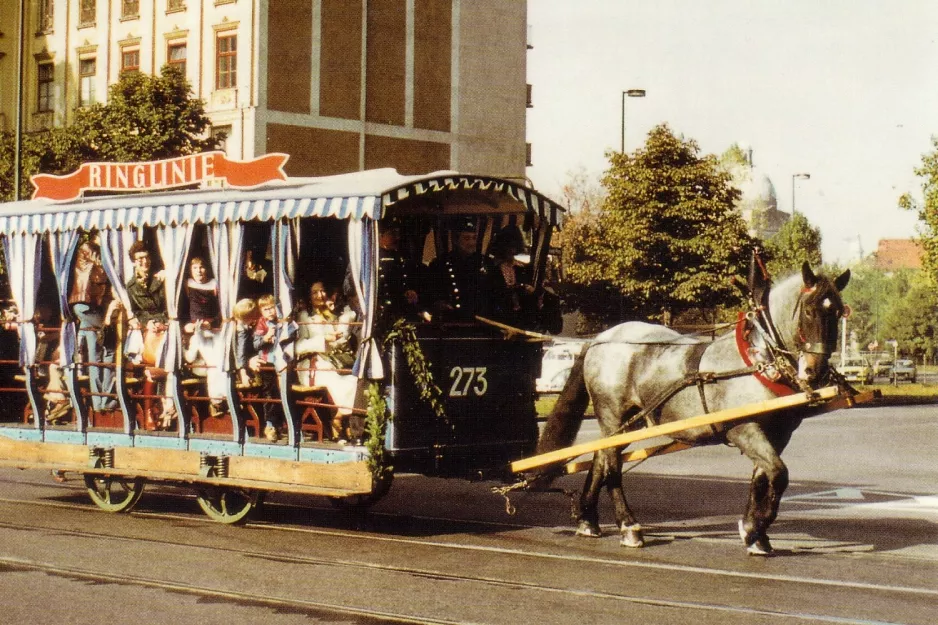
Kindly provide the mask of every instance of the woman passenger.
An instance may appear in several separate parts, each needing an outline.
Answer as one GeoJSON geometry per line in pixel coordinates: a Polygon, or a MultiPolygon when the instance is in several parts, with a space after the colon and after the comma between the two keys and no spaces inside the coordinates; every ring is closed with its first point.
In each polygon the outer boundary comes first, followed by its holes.
{"type": "Polygon", "coordinates": [[[339,316],[332,308],[323,283],[317,280],[310,288],[309,306],[298,312],[297,321],[299,326],[295,350],[298,361],[297,371],[300,383],[306,386],[321,386],[327,389],[337,409],[332,424],[332,437],[338,440],[346,438],[345,418],[352,412],[358,380],[349,370],[354,361],[354,352],[350,343],[350,323],[355,320],[355,313],[347,306],[339,316]]]}
{"type": "Polygon", "coordinates": [[[189,262],[190,277],[187,281],[185,287],[189,305],[189,321],[184,326],[184,332],[190,335],[189,344],[184,355],[186,361],[191,364],[201,361],[205,368],[193,367],[193,373],[206,377],[207,392],[210,399],[210,415],[217,417],[226,413],[225,400],[227,389],[227,376],[222,366],[224,349],[218,332],[220,317],[216,280],[210,278],[204,260],[200,257],[193,257],[189,262]]]}

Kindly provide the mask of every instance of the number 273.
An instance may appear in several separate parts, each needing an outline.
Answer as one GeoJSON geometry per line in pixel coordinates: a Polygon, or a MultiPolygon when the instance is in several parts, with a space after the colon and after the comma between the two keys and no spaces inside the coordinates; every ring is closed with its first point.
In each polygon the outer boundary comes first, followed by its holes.
{"type": "Polygon", "coordinates": [[[471,390],[477,396],[482,396],[487,392],[488,386],[488,382],[486,378],[487,367],[462,367],[456,366],[451,369],[450,376],[452,383],[449,393],[450,397],[463,397],[468,396],[471,390]]]}

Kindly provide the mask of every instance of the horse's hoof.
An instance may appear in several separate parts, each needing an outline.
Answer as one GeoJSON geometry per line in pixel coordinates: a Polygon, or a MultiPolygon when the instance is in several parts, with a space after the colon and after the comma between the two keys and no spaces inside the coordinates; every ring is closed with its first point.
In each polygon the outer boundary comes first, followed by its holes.
{"type": "Polygon", "coordinates": [[[752,544],[747,547],[747,551],[748,555],[766,557],[774,555],[774,550],[767,536],[762,536],[760,537],[752,544]]]}
{"type": "Polygon", "coordinates": [[[625,547],[636,548],[644,547],[645,543],[641,526],[638,524],[627,526],[625,526],[621,529],[622,537],[620,541],[620,545],[625,547]]]}
{"type": "Polygon", "coordinates": [[[580,521],[575,534],[577,536],[593,538],[597,538],[601,537],[601,531],[598,525],[587,521],[580,521]]]}
{"type": "Polygon", "coordinates": [[[738,527],[740,536],[747,548],[747,554],[755,556],[770,556],[775,554],[768,537],[765,534],[757,535],[747,532],[744,526],[744,522],[741,518],[738,523],[738,527]]]}

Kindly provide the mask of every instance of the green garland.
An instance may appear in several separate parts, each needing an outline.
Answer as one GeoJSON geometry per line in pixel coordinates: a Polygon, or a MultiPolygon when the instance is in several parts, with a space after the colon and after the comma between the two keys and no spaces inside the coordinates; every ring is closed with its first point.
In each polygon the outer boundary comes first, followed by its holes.
{"type": "MultiPolygon", "coordinates": [[[[417,339],[415,326],[399,318],[392,326],[383,340],[383,345],[386,349],[396,342],[400,343],[410,372],[414,379],[422,400],[428,404],[436,417],[452,432],[453,426],[446,414],[442,400],[443,392],[435,383],[429,365],[417,339]]],[[[388,455],[384,445],[387,428],[390,417],[380,384],[373,382],[365,391],[368,403],[365,427],[367,436],[366,447],[369,452],[368,465],[376,481],[389,477],[393,469],[388,463],[388,455]]]]}
{"type": "Polygon", "coordinates": [[[368,466],[376,483],[390,476],[394,468],[388,464],[388,455],[384,445],[387,426],[390,419],[386,402],[381,391],[381,386],[376,382],[371,382],[365,391],[368,401],[368,405],[365,425],[366,439],[366,447],[369,451],[368,466]]]}

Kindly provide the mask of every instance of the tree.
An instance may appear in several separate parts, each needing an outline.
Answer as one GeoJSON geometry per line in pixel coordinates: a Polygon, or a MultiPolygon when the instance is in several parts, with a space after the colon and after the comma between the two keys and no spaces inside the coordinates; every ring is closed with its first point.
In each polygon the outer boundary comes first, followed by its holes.
{"type": "MultiPolygon", "coordinates": [[[[63,174],[72,172],[84,161],[146,161],[185,155],[212,149],[219,145],[216,138],[203,136],[210,124],[201,100],[191,98],[191,88],[178,68],[166,65],[159,76],[151,76],[136,72],[124,73],[119,82],[110,87],[107,104],[96,104],[76,110],[73,125],[26,135],[23,142],[22,163],[24,188],[20,190],[26,198],[30,195],[28,178],[37,173],[63,174]]],[[[14,199],[14,136],[9,132],[0,136],[0,200],[14,199]]]]}
{"type": "Polygon", "coordinates": [[[935,326],[935,311],[938,307],[938,298],[933,287],[921,280],[913,282],[911,287],[904,290],[899,298],[893,302],[883,320],[882,333],[886,338],[898,340],[899,352],[919,360],[924,358],[926,362],[931,362],[935,355],[938,333],[935,326]]]}
{"type": "Polygon", "coordinates": [[[667,321],[686,311],[738,305],[742,296],[733,279],[746,273],[752,243],[745,224],[733,207],[739,192],[730,185],[730,177],[711,154],[700,158],[697,143],[675,136],[666,124],[652,129],[644,146],[633,154],[609,152],[610,164],[602,180],[608,193],[598,214],[590,214],[570,225],[565,233],[564,274],[579,301],[591,305],[593,315],[601,315],[606,322],[628,318],[646,318],[667,321]]]}
{"type": "Polygon", "coordinates": [[[922,201],[917,201],[908,193],[903,194],[899,199],[899,206],[903,208],[917,212],[920,223],[919,227],[920,241],[924,249],[923,258],[923,268],[930,277],[933,283],[938,282],[938,137],[933,136],[931,139],[933,150],[922,156],[922,164],[913,171],[919,177],[923,179],[921,186],[922,190],[922,201]]]}
{"type": "Polygon", "coordinates": [[[801,213],[795,213],[789,221],[784,224],[778,233],[765,242],[765,247],[768,259],[768,270],[772,276],[780,276],[799,270],[803,262],[807,262],[813,267],[818,268],[822,262],[821,247],[821,236],[820,229],[812,226],[806,217],[801,213]]]}

